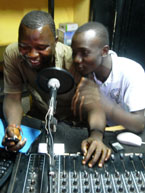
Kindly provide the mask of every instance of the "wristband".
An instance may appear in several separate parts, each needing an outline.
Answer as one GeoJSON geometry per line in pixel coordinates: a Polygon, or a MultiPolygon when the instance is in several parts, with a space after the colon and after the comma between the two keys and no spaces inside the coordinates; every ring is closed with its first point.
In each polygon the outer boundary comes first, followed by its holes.
{"type": "Polygon", "coordinates": [[[104,134],[104,130],[92,128],[91,130],[90,128],[90,132],[95,131],[99,132],[103,134],[104,134]]]}

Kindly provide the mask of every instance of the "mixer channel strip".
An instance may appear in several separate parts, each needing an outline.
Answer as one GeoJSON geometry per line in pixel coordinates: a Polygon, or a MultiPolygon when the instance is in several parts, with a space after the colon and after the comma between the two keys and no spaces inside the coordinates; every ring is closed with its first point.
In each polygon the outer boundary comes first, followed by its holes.
{"type": "Polygon", "coordinates": [[[42,188],[43,183],[41,182],[43,182],[45,167],[46,156],[43,154],[30,154],[30,157],[29,157],[27,169],[25,179],[22,193],[34,192],[37,193],[43,193],[42,190],[43,186],[42,188]]]}
{"type": "Polygon", "coordinates": [[[75,154],[71,154],[69,155],[59,155],[55,156],[55,164],[49,173],[50,193],[97,193],[95,192],[104,193],[116,193],[120,192],[125,193],[145,193],[145,156],[142,154],[112,154],[110,160],[106,162],[103,168],[98,168],[97,166],[90,168],[86,165],[81,164],[83,156],[75,154]]]}

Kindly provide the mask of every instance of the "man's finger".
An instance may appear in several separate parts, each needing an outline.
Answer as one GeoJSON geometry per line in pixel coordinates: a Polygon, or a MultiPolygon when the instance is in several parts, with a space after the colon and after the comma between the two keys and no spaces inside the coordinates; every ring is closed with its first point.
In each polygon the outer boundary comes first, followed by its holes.
{"type": "Polygon", "coordinates": [[[79,114],[80,120],[81,122],[83,118],[82,117],[82,107],[84,103],[84,98],[85,100],[84,96],[82,96],[80,105],[79,106],[79,114]]]}
{"type": "Polygon", "coordinates": [[[111,154],[111,149],[109,147],[107,150],[107,154],[105,158],[105,162],[106,161],[110,158],[111,154]]]}
{"type": "Polygon", "coordinates": [[[75,95],[75,97],[73,101],[73,113],[75,117],[77,113],[76,114],[77,109],[77,105],[80,93],[79,95],[79,93],[78,91],[75,95]]]}
{"type": "Polygon", "coordinates": [[[25,144],[27,140],[26,139],[25,137],[23,140],[24,141],[19,141],[15,146],[9,147],[8,146],[8,151],[10,151],[15,152],[20,150],[25,144]]]}
{"type": "Polygon", "coordinates": [[[87,154],[88,148],[88,144],[87,140],[83,140],[81,144],[81,149],[83,153],[84,156],[88,155],[87,154]]]}
{"type": "Polygon", "coordinates": [[[101,154],[102,153],[100,149],[96,148],[96,149],[93,155],[91,154],[92,155],[92,159],[91,160],[88,164],[89,167],[93,167],[99,159],[101,154]]]}
{"type": "Polygon", "coordinates": [[[87,143],[88,148],[87,146],[87,153],[84,159],[84,162],[87,163],[93,154],[95,150],[94,145],[92,142],[89,146],[87,143]]]}
{"type": "Polygon", "coordinates": [[[104,153],[103,151],[98,165],[100,167],[101,167],[105,164],[103,163],[108,160],[111,154],[111,151],[108,147],[107,149],[104,153]]]}
{"type": "Polygon", "coordinates": [[[77,87],[79,90],[81,86],[82,87],[86,78],[82,77],[77,87]]]}

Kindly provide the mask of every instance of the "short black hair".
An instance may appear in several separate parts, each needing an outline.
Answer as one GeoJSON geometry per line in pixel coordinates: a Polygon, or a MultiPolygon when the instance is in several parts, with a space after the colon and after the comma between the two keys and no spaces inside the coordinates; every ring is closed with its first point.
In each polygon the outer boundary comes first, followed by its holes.
{"type": "Polygon", "coordinates": [[[31,29],[36,29],[45,25],[49,25],[50,29],[51,29],[53,34],[54,34],[54,37],[56,37],[56,33],[55,24],[53,19],[51,15],[48,13],[44,11],[36,10],[35,10],[28,12],[22,19],[19,27],[19,31],[20,33],[20,29],[22,25],[24,25],[31,29]]]}
{"type": "Polygon", "coordinates": [[[75,33],[75,34],[87,31],[91,29],[95,31],[97,36],[98,36],[101,41],[101,43],[103,46],[108,45],[109,45],[109,34],[107,29],[102,23],[96,22],[89,22],[87,23],[86,23],[78,28],[75,33]]]}

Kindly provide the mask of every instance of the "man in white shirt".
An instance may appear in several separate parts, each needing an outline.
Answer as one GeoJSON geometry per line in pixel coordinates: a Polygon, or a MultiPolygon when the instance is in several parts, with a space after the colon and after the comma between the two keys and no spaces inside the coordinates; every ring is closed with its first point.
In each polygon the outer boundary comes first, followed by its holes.
{"type": "Polygon", "coordinates": [[[143,131],[145,126],[145,119],[144,115],[145,103],[145,73],[141,65],[129,59],[117,56],[115,52],[109,50],[109,37],[107,29],[101,24],[97,22],[89,22],[80,27],[73,36],[72,44],[73,56],[73,66],[71,70],[74,76],[76,81],[79,85],[72,103],[74,114],[78,115],[78,111],[81,119],[85,119],[83,113],[85,108],[89,115],[88,120],[90,123],[90,138],[86,140],[82,143],[82,147],[85,157],[83,163],[89,162],[90,168],[98,159],[100,168],[108,156],[108,149],[103,142],[103,134],[105,127],[105,120],[108,125],[123,125],[127,130],[138,133],[143,131]],[[80,108],[78,109],[74,107],[80,102],[80,108]],[[93,155],[91,161],[89,155],[93,155]],[[86,78],[82,78],[80,77],[88,77],[86,78]],[[81,82],[79,84],[80,78],[81,82]]]}

